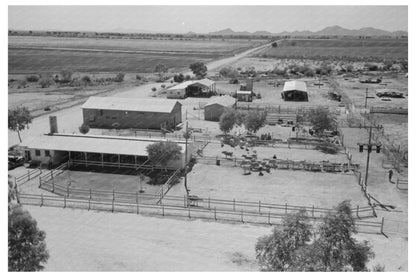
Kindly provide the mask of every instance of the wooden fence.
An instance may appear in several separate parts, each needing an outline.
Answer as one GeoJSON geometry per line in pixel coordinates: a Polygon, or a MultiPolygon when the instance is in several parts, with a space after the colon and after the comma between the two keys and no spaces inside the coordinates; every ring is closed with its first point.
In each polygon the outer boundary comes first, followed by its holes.
{"type": "MultiPolygon", "coordinates": [[[[281,220],[286,217],[287,213],[273,213],[264,206],[265,210],[261,213],[257,212],[240,210],[222,209],[215,207],[211,209],[202,209],[197,206],[174,206],[163,203],[159,205],[155,204],[133,203],[110,200],[75,199],[64,197],[29,194],[19,194],[20,203],[24,205],[30,205],[56,207],[118,212],[162,216],[183,217],[218,221],[248,223],[256,224],[277,225],[281,224],[281,220]]],[[[359,232],[370,233],[383,233],[384,218],[380,221],[368,221],[360,220],[356,221],[356,225],[359,232]]],[[[309,216],[310,219],[319,221],[324,218],[321,216],[309,216]]]]}
{"type": "Polygon", "coordinates": [[[42,170],[39,168],[31,170],[28,169],[26,173],[18,177],[16,177],[14,178],[14,182],[16,186],[19,186],[40,175],[42,174],[42,170]]]}
{"type": "Polygon", "coordinates": [[[63,174],[65,169],[69,168],[69,162],[65,162],[57,167],[40,175],[39,180],[39,187],[41,187],[43,183],[47,183],[51,181],[53,182],[54,177],[55,177],[62,174],[62,172],[63,174]]]}
{"type": "Polygon", "coordinates": [[[401,179],[397,178],[396,183],[396,188],[400,190],[406,190],[407,192],[408,188],[408,179],[401,179]]]}
{"type": "MultiPolygon", "coordinates": [[[[304,210],[310,213],[312,217],[323,216],[329,212],[333,213],[334,209],[312,206],[303,206],[291,205],[287,203],[283,204],[275,204],[259,201],[243,201],[234,199],[230,200],[229,199],[201,198],[191,201],[186,195],[182,196],[174,196],[166,195],[161,199],[159,194],[150,194],[135,192],[131,192],[111,190],[97,190],[72,188],[68,185],[64,186],[52,183],[43,183],[41,188],[59,195],[68,199],[88,199],[96,201],[115,201],[133,204],[137,203],[164,204],[171,206],[187,208],[189,206],[199,207],[197,208],[211,210],[213,209],[228,210],[235,212],[248,211],[261,213],[269,211],[273,214],[286,214],[299,211],[304,210]]],[[[373,217],[372,211],[372,207],[363,207],[357,206],[353,211],[357,219],[373,217]]]]}
{"type": "Polygon", "coordinates": [[[359,164],[352,163],[349,159],[349,163],[335,163],[325,162],[297,161],[286,159],[287,160],[279,159],[263,159],[262,161],[250,159],[229,158],[206,156],[204,156],[197,159],[201,163],[215,165],[221,165],[237,167],[237,166],[242,167],[246,165],[261,165],[275,169],[296,170],[300,170],[317,172],[336,173],[355,171],[359,169],[359,164]]]}

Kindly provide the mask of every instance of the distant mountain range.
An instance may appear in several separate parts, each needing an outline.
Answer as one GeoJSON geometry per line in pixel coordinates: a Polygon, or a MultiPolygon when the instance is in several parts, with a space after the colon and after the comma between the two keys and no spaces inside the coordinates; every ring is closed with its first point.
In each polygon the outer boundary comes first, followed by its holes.
{"type": "Polygon", "coordinates": [[[208,33],[208,35],[236,36],[390,36],[394,37],[401,36],[408,36],[408,32],[402,31],[397,31],[391,32],[380,29],[369,27],[362,28],[357,30],[353,30],[347,29],[336,25],[334,26],[327,27],[319,31],[314,32],[310,31],[300,31],[288,32],[286,31],[278,33],[273,33],[266,31],[257,31],[252,33],[245,31],[240,32],[236,32],[229,28],[222,30],[208,33]]]}

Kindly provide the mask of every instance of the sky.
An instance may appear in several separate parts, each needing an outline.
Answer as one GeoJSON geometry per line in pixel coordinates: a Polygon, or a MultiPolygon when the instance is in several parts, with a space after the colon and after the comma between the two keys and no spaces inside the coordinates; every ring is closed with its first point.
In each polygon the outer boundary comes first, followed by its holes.
{"type": "Polygon", "coordinates": [[[337,25],[350,29],[358,29],[364,27],[372,27],[394,32],[398,30],[408,31],[408,6],[268,6],[168,6],[163,6],[8,6],[8,28],[14,30],[56,30],[79,31],[145,31],[183,33],[191,31],[198,33],[205,33],[230,28],[236,31],[267,31],[275,33],[286,31],[300,31],[304,30],[317,31],[329,26],[337,25]]]}

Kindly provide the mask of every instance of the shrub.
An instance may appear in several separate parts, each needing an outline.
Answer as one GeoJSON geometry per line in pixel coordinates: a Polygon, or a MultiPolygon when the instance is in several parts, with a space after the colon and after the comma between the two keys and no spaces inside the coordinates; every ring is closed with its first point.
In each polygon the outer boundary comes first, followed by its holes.
{"type": "Polygon", "coordinates": [[[114,79],[115,82],[123,82],[125,75],[124,73],[118,73],[114,79]]]}
{"type": "Polygon", "coordinates": [[[50,84],[51,86],[54,82],[50,77],[46,77],[41,79],[40,78],[39,84],[40,84],[42,88],[46,88],[50,87],[50,84]]]}
{"type": "Polygon", "coordinates": [[[88,133],[90,129],[89,125],[88,125],[84,123],[79,127],[79,129],[80,133],[85,134],[87,134],[88,133]]]}
{"type": "Polygon", "coordinates": [[[323,143],[322,143],[316,146],[315,149],[322,152],[326,154],[337,154],[339,150],[339,147],[331,143],[327,142],[323,143]]]}
{"type": "Polygon", "coordinates": [[[61,71],[62,80],[59,81],[62,83],[68,83],[72,81],[72,77],[73,73],[71,70],[65,70],[61,71]]]}
{"type": "Polygon", "coordinates": [[[37,75],[30,75],[26,76],[26,81],[29,82],[39,82],[37,81],[41,78],[37,75]]]}
{"type": "Polygon", "coordinates": [[[151,91],[152,90],[154,92],[157,90],[156,87],[152,87],[151,91]]]}
{"type": "Polygon", "coordinates": [[[277,42],[274,42],[270,45],[275,48],[276,46],[277,48],[277,42]]]}
{"type": "Polygon", "coordinates": [[[81,79],[84,84],[86,84],[86,85],[91,83],[91,78],[87,75],[86,75],[81,78],[83,79],[81,79]]]}

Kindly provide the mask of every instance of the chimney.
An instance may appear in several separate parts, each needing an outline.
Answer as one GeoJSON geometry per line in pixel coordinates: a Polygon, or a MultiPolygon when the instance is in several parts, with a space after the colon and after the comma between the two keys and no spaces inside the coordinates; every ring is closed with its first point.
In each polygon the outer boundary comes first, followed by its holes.
{"type": "Polygon", "coordinates": [[[56,116],[49,116],[50,130],[50,134],[58,133],[57,118],[56,116]]]}

